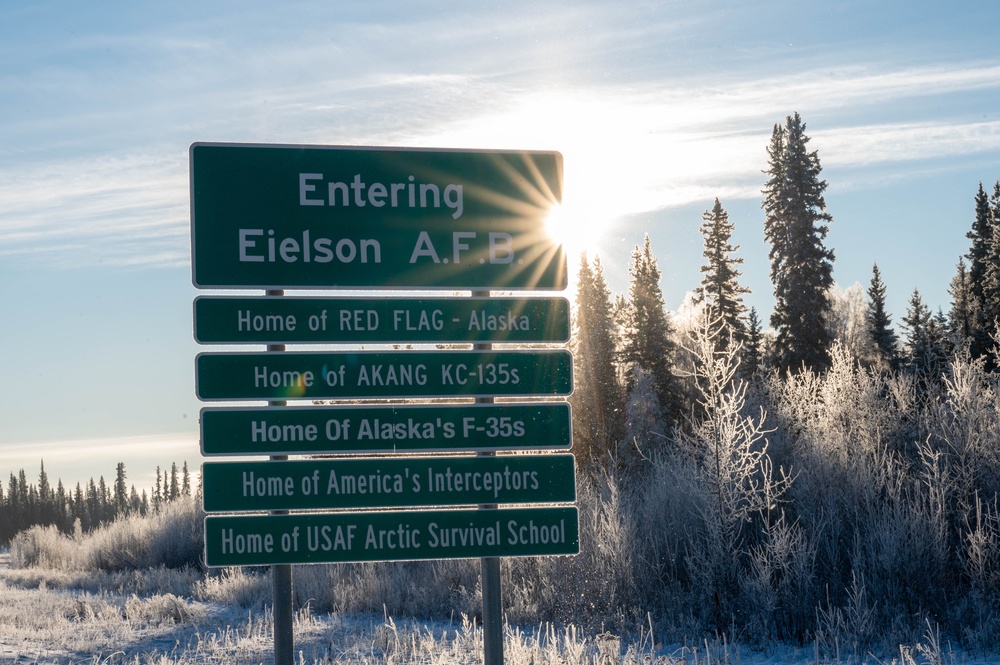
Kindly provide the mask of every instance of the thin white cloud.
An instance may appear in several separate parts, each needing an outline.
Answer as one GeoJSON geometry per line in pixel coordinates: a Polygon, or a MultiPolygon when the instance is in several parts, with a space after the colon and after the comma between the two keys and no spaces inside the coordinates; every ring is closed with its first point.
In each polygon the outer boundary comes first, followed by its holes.
{"type": "MultiPolygon", "coordinates": [[[[163,263],[164,251],[158,245],[177,246],[169,256],[187,248],[187,169],[184,161],[164,155],[146,157],[82,158],[56,163],[38,163],[23,170],[0,172],[0,200],[5,201],[0,213],[0,255],[22,255],[48,259],[62,266],[76,266],[101,261],[117,264],[152,261],[152,265],[163,263]]],[[[175,257],[166,262],[176,263],[175,257]]]]}
{"type": "Polygon", "coordinates": [[[168,469],[171,464],[187,461],[193,474],[200,459],[200,450],[197,433],[190,433],[130,436],[22,443],[4,443],[0,448],[0,472],[16,473],[23,468],[31,482],[36,481],[40,463],[44,462],[47,475],[53,484],[60,478],[68,488],[79,482],[83,483],[92,478],[104,477],[113,480],[118,462],[125,462],[128,483],[140,489],[155,484],[155,468],[168,469]]]}
{"type": "MultiPolygon", "coordinates": [[[[332,77],[316,86],[295,82],[270,90],[266,104],[244,90],[236,105],[244,109],[221,136],[188,137],[217,140],[268,140],[272,136],[308,143],[346,143],[556,149],[565,153],[567,196],[590,214],[614,218],[713,198],[758,198],[771,126],[793,110],[821,120],[808,128],[825,166],[864,167],[886,163],[911,163],[1000,150],[1000,122],[966,117],[857,124],[854,118],[892,116],[891,109],[907,108],[918,114],[920,99],[1000,90],[1000,63],[959,63],[951,66],[913,67],[884,71],[873,65],[817,68],[784,76],[747,81],[738,71],[707,86],[700,78],[637,84],[554,88],[539,92],[517,88],[501,79],[454,73],[385,73],[370,77],[332,77]],[[294,127],[281,134],[276,127],[294,127]]],[[[83,156],[59,163],[36,160],[30,166],[0,170],[0,255],[63,265],[84,265],[99,260],[112,265],[184,265],[188,259],[188,191],[186,153],[165,154],[160,148],[115,158],[83,156]]],[[[184,108],[194,102],[190,97],[175,102],[184,108]]]]}
{"type": "Polygon", "coordinates": [[[824,163],[845,166],[861,166],[884,162],[925,160],[1000,150],[1000,121],[963,123],[926,122],[855,126],[817,132],[813,136],[817,145],[821,147],[821,153],[824,163]]]}

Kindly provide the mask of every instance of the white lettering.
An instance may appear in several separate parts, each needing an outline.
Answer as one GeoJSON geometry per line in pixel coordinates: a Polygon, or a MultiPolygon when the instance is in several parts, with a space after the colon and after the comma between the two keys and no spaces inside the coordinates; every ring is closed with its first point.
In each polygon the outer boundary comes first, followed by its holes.
{"type": "Polygon", "coordinates": [[[363,180],[361,174],[355,174],[350,181],[330,181],[326,183],[327,198],[314,197],[318,192],[316,182],[323,183],[324,173],[299,173],[299,202],[301,206],[360,207],[370,206],[396,208],[404,206],[412,208],[440,208],[443,203],[451,212],[452,219],[459,219],[464,213],[463,185],[452,183],[444,185],[443,191],[440,185],[432,183],[417,183],[412,175],[407,177],[407,183],[388,183],[376,182],[368,184],[363,180]]]}

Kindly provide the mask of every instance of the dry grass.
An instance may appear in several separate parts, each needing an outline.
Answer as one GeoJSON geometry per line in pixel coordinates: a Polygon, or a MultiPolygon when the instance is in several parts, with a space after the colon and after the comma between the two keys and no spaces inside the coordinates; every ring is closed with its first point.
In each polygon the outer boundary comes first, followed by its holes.
{"type": "MultiPolygon", "coordinates": [[[[253,611],[164,594],[145,596],[53,590],[42,580],[38,588],[21,588],[0,580],[0,663],[173,665],[265,663],[273,660],[272,617],[268,609],[253,611]]],[[[542,624],[534,628],[508,627],[505,632],[505,662],[510,665],[788,665],[822,662],[831,665],[940,663],[946,665],[970,662],[964,655],[951,651],[929,624],[923,640],[899,648],[892,657],[879,659],[869,655],[835,658],[819,656],[818,649],[763,651],[754,652],[731,645],[724,639],[694,641],[687,644],[662,645],[649,622],[626,634],[588,632],[576,627],[542,624]]],[[[474,665],[482,662],[482,630],[475,622],[463,616],[451,622],[424,623],[414,620],[395,620],[387,615],[314,615],[307,606],[296,613],[294,629],[296,662],[301,664],[384,665],[474,665]]]]}

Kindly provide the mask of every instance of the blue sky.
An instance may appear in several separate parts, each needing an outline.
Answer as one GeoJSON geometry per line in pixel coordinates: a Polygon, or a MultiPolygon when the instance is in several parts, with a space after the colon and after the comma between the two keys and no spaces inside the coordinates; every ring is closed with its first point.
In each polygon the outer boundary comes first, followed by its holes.
{"type": "Polygon", "coordinates": [[[771,128],[795,110],[801,113],[824,168],[835,278],[842,287],[867,283],[876,260],[889,290],[889,308],[898,323],[914,287],[931,307],[948,309],[947,284],[967,247],[976,187],[1000,178],[1000,51],[995,38],[1000,6],[993,2],[533,2],[492,3],[398,2],[103,2],[8,2],[0,7],[0,290],[1,297],[0,474],[23,465],[31,476],[43,457],[50,474],[71,482],[114,473],[115,462],[124,460],[133,483],[149,487],[152,468],[175,462],[199,463],[191,326],[187,150],[193,141],[213,141],[561,150],[565,158],[565,209],[579,220],[570,249],[600,253],[613,291],[626,291],[628,254],[648,231],[658,258],[668,307],[676,309],[699,280],[701,215],[718,195],[735,225],[750,303],[766,315],[772,302],[759,201],[771,128]]]}

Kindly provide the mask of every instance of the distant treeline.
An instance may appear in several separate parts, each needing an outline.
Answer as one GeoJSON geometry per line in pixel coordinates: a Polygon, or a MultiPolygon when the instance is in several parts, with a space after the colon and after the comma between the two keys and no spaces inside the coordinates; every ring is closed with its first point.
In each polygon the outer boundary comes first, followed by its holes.
{"type": "Polygon", "coordinates": [[[21,469],[17,474],[11,473],[6,488],[0,481],[0,543],[9,543],[15,534],[34,525],[54,525],[63,533],[86,532],[126,515],[146,515],[157,511],[160,507],[181,497],[190,497],[192,493],[191,477],[186,461],[179,469],[176,463],[172,463],[169,471],[156,467],[156,484],[149,490],[138,491],[134,485],[127,486],[125,464],[121,462],[117,464],[114,482],[109,486],[102,475],[96,482],[92,477],[85,485],[78,482],[72,490],[66,488],[60,478],[54,488],[45,470],[43,459],[36,483],[29,483],[25,470],[21,469]]]}

